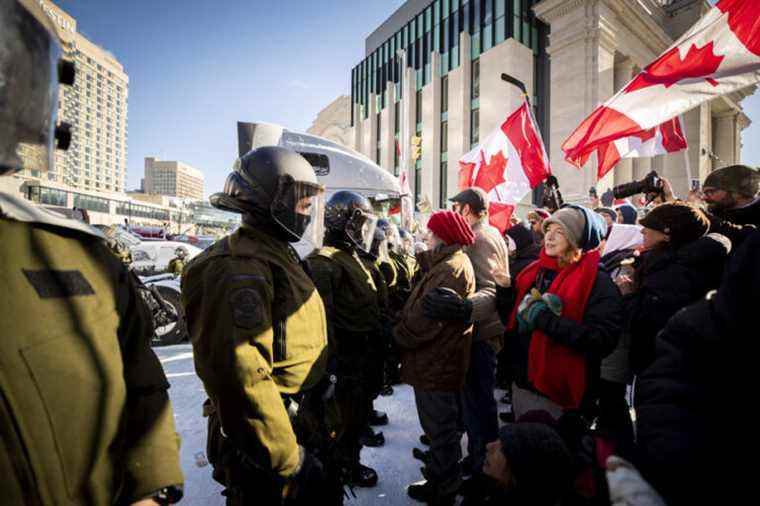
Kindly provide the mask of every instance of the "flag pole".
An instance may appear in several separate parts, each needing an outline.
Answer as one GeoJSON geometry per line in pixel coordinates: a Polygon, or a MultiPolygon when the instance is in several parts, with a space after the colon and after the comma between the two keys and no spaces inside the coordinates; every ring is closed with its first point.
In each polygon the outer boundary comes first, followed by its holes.
{"type": "Polygon", "coordinates": [[[520,80],[506,73],[501,73],[501,79],[506,82],[515,86],[522,91],[525,99],[531,108],[530,98],[527,92],[527,89],[524,83],[520,80]]]}

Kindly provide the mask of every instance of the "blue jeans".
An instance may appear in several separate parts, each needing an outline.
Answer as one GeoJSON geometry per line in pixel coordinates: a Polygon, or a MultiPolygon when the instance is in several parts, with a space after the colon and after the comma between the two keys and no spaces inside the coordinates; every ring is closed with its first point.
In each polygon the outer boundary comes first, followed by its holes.
{"type": "Polygon", "coordinates": [[[485,458],[485,445],[497,439],[499,427],[498,422],[497,405],[494,395],[496,380],[497,357],[493,348],[486,341],[472,342],[470,362],[462,395],[462,402],[465,428],[468,436],[468,453],[472,461],[472,473],[481,473],[485,458]]]}

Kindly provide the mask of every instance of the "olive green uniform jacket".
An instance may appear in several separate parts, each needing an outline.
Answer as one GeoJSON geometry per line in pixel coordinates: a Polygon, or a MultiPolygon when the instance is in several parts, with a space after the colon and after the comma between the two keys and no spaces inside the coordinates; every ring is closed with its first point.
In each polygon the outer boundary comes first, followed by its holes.
{"type": "Polygon", "coordinates": [[[181,276],[183,272],[184,268],[186,264],[185,260],[176,257],[169,261],[168,268],[167,267],[168,272],[177,276],[181,276]]]}
{"type": "Polygon", "coordinates": [[[0,356],[0,503],[6,505],[29,504],[99,504],[128,503],[144,498],[167,486],[183,483],[179,462],[179,440],[175,430],[165,375],[150,345],[153,328],[149,313],[137,292],[133,278],[109,249],[104,236],[85,224],[65,219],[11,196],[0,193],[0,335],[3,341],[0,356]]]}
{"type": "Polygon", "coordinates": [[[299,449],[282,397],[300,392],[317,384],[324,374],[324,354],[327,342],[325,311],[322,301],[312,282],[300,265],[290,245],[244,224],[233,234],[219,241],[189,262],[182,275],[182,300],[192,341],[196,370],[219,417],[223,431],[232,441],[237,449],[245,454],[260,468],[283,480],[291,477],[299,467],[299,449]]]}
{"type": "Polygon", "coordinates": [[[347,349],[354,349],[354,343],[338,343],[342,336],[361,334],[368,335],[377,330],[380,319],[380,311],[378,301],[378,292],[372,274],[363,264],[356,251],[350,253],[331,246],[325,246],[314,252],[307,258],[314,281],[324,301],[328,317],[328,333],[330,337],[331,352],[343,346],[347,349]]]}

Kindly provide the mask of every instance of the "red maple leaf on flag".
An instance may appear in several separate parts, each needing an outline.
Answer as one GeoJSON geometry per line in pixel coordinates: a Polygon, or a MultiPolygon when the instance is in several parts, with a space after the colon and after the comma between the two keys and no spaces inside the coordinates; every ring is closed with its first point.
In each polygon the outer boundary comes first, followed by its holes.
{"type": "Polygon", "coordinates": [[[647,67],[626,87],[625,92],[629,93],[644,88],[661,84],[668,88],[685,79],[705,78],[713,87],[719,85],[716,81],[708,77],[716,72],[725,56],[718,56],[714,54],[714,43],[711,41],[701,48],[697,48],[695,44],[691,46],[683,60],[677,45],[647,67]]]}
{"type": "Polygon", "coordinates": [[[510,220],[515,208],[515,205],[496,202],[491,202],[488,209],[489,223],[498,229],[503,234],[510,225],[510,220]]]}
{"type": "Polygon", "coordinates": [[[497,186],[505,181],[504,176],[507,164],[507,161],[502,151],[500,151],[490,157],[490,161],[486,164],[485,153],[481,150],[481,164],[473,186],[481,188],[487,193],[497,186]]]}
{"type": "Polygon", "coordinates": [[[476,164],[474,163],[459,162],[459,171],[458,188],[460,191],[472,186],[472,178],[473,174],[476,164]]]}

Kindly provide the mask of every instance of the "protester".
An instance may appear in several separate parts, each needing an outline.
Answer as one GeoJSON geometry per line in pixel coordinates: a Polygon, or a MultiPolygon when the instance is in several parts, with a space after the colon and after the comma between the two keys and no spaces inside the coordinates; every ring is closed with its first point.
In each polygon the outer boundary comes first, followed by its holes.
{"type": "Polygon", "coordinates": [[[496,378],[497,355],[503,346],[503,327],[496,312],[496,291],[492,272],[497,269],[508,275],[508,253],[506,244],[499,230],[488,223],[489,196],[481,188],[468,188],[453,197],[454,211],[462,216],[472,228],[475,238],[474,243],[465,249],[474,269],[476,280],[476,292],[468,298],[463,298],[449,289],[439,288],[426,295],[425,305],[426,317],[443,321],[472,321],[474,325],[469,367],[461,401],[463,420],[467,435],[467,446],[468,454],[463,464],[465,474],[472,474],[471,486],[477,486],[485,457],[485,444],[498,436],[497,408],[494,393],[496,378]]]}
{"type": "Polygon", "coordinates": [[[614,209],[607,207],[599,207],[594,209],[594,211],[602,216],[607,226],[608,234],[612,228],[612,225],[617,222],[617,213],[614,209]]]}
{"type": "Polygon", "coordinates": [[[714,235],[703,238],[709,227],[709,221],[701,210],[682,202],[673,202],[659,205],[651,210],[641,221],[645,252],[638,260],[633,278],[618,275],[616,282],[624,294],[627,319],[627,330],[631,336],[630,360],[633,372],[638,374],[651,363],[654,357],[654,341],[657,334],[676,311],[697,300],[718,285],[730,245],[725,237],[714,235]]]}
{"type": "Polygon", "coordinates": [[[506,230],[505,234],[514,241],[515,248],[509,252],[509,273],[515,279],[523,269],[538,258],[541,247],[536,241],[532,232],[522,223],[518,223],[506,230]]]}
{"type": "Polygon", "coordinates": [[[617,223],[632,225],[636,224],[637,220],[637,211],[635,207],[629,203],[625,203],[616,207],[617,217],[617,223]]]}
{"type": "Polygon", "coordinates": [[[558,433],[552,428],[542,423],[523,423],[506,424],[499,432],[499,438],[487,445],[487,455],[483,471],[494,483],[493,487],[485,490],[487,499],[479,504],[548,506],[560,504],[560,500],[570,494],[573,477],[574,462],[571,453],[558,433]]]}
{"type": "Polygon", "coordinates": [[[544,222],[546,241],[538,260],[522,271],[509,291],[501,287],[498,291],[500,314],[508,324],[507,342],[517,377],[513,389],[513,410],[517,417],[528,410],[543,409],[558,419],[565,408],[590,411],[595,400],[601,359],[615,349],[622,325],[622,301],[618,290],[608,275],[599,269],[599,245],[605,233],[605,227],[600,217],[588,209],[571,205],[561,209],[544,222]]]}
{"type": "Polygon", "coordinates": [[[435,504],[452,504],[462,480],[460,435],[457,430],[459,413],[459,393],[464,386],[472,337],[472,324],[464,320],[445,322],[428,318],[424,309],[424,299],[426,294],[437,288],[449,288],[465,299],[474,293],[476,285],[474,270],[463,248],[474,243],[475,237],[472,230],[463,217],[451,211],[441,211],[433,214],[428,223],[429,235],[427,239],[429,250],[420,255],[421,264],[426,272],[414,289],[403,309],[400,320],[394,329],[394,335],[401,352],[401,379],[413,387],[421,426],[430,440],[432,458],[424,473],[427,480],[409,485],[408,494],[414,499],[435,504]]]}
{"type": "MultiPolygon", "coordinates": [[[[754,231],[735,252],[727,265],[719,289],[675,314],[657,337],[654,362],[639,376],[635,392],[637,440],[639,451],[637,466],[670,506],[685,504],[719,504],[728,502],[725,497],[739,490],[725,481],[724,477],[735,472],[735,465],[724,470],[720,467],[735,462],[731,457],[745,450],[748,432],[742,430],[734,431],[725,424],[741,406],[732,401],[742,402],[752,395],[749,390],[753,384],[747,376],[756,361],[754,353],[747,353],[742,342],[746,341],[748,330],[757,326],[757,302],[760,298],[760,264],[757,253],[760,249],[760,231],[754,231]]],[[[746,475],[739,470],[737,477],[746,475]]]]}
{"type": "MultiPolygon", "coordinates": [[[[760,225],[760,173],[757,169],[742,165],[733,165],[714,170],[708,175],[703,184],[704,201],[707,205],[707,216],[710,221],[710,231],[724,235],[730,239],[735,248],[760,225]]],[[[669,182],[663,178],[663,201],[670,202],[678,199],[673,193],[669,182]]]]}
{"type": "Polygon", "coordinates": [[[535,240],[538,243],[543,244],[544,231],[542,225],[542,224],[545,219],[549,218],[550,214],[547,210],[540,208],[535,208],[527,213],[527,219],[531,229],[534,234],[535,240]]]}

